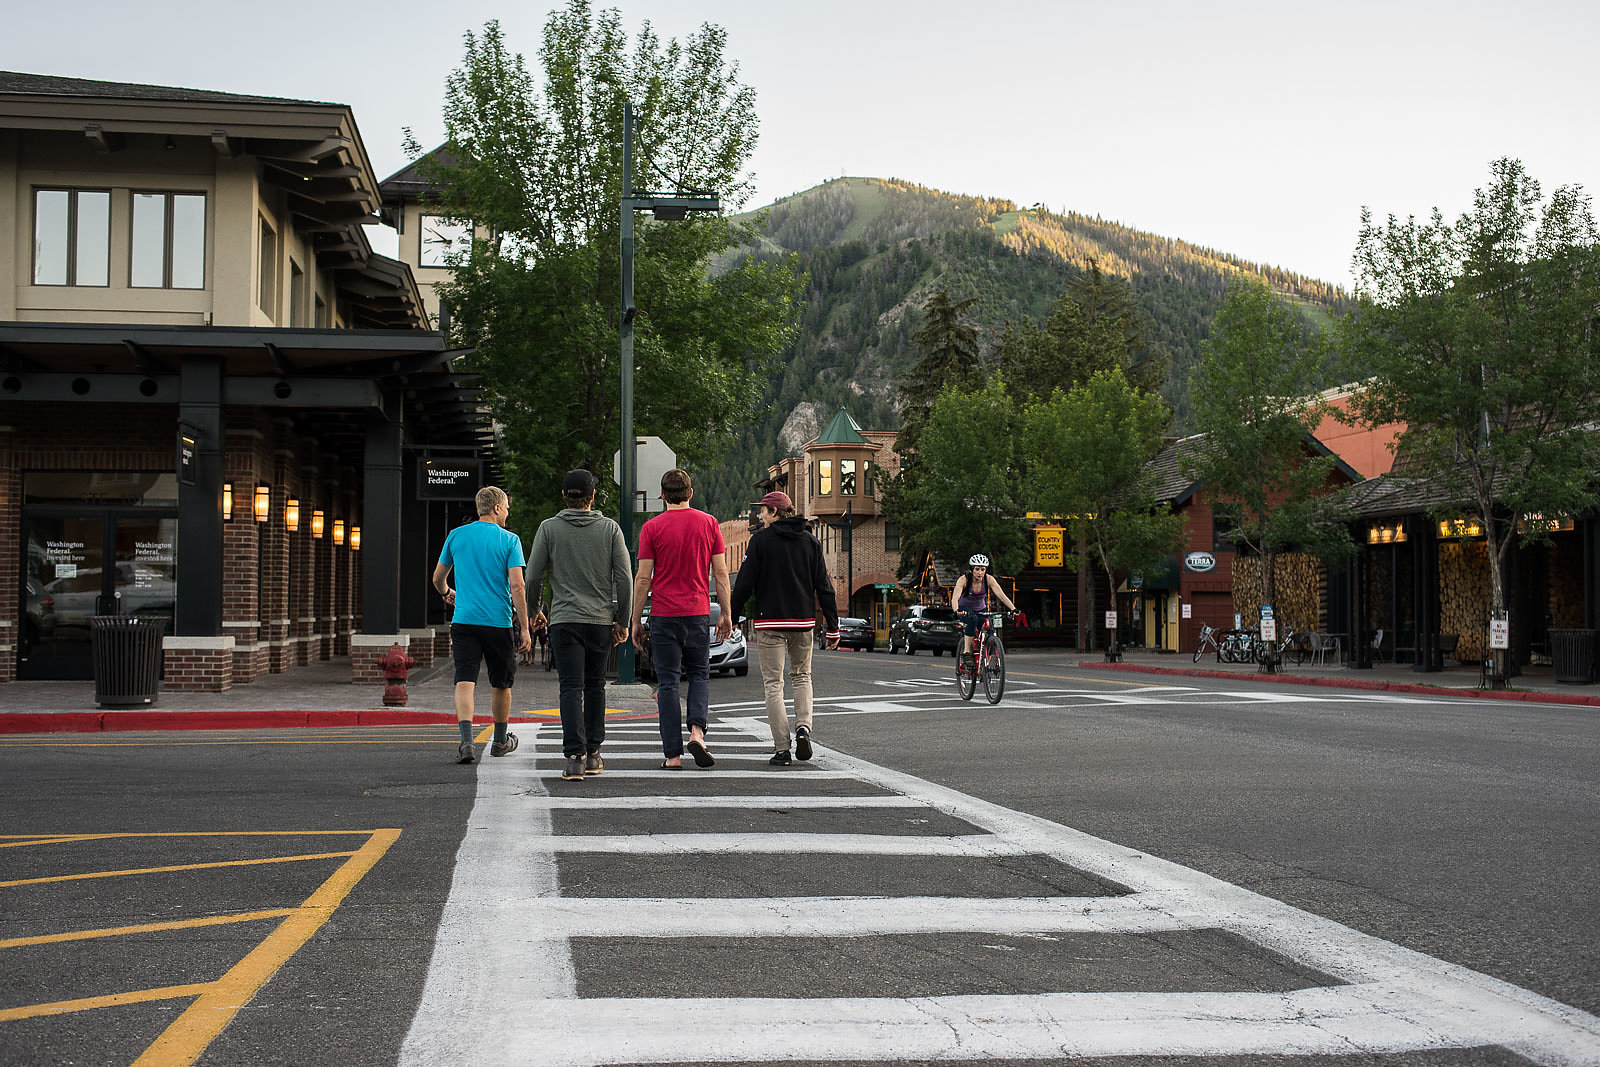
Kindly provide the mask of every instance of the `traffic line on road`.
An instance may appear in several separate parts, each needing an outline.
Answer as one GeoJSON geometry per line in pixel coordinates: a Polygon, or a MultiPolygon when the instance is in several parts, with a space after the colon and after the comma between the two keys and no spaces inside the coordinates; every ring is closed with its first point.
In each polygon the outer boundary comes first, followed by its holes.
{"type": "Polygon", "coordinates": [[[0,939],[0,949],[12,948],[138,934],[233,924],[272,918],[281,918],[291,914],[293,909],[281,908],[183,920],[176,920],[119,927],[80,930],[56,934],[0,939]]]}
{"type": "Polygon", "coordinates": [[[712,808],[800,808],[815,809],[924,808],[925,804],[913,798],[897,796],[728,795],[718,796],[662,794],[654,795],[600,797],[574,795],[553,796],[541,795],[524,797],[524,803],[547,809],[651,809],[665,807],[692,807],[696,810],[712,808]]]}
{"type": "Polygon", "coordinates": [[[1103,933],[1142,934],[1203,928],[1205,920],[1183,912],[1180,904],[1149,894],[1106,897],[990,898],[847,896],[720,898],[709,909],[701,898],[547,898],[530,902],[526,912],[540,935],[553,938],[588,937],[680,938],[686,936],[680,923],[686,911],[695,911],[692,937],[863,937],[889,935],[975,932],[1007,935],[1103,933]]]}
{"type": "Polygon", "coordinates": [[[142,868],[87,872],[0,881],[0,888],[105,878],[200,870],[310,861],[352,857],[358,854],[354,851],[342,851],[278,857],[271,857],[142,868]]]}
{"type": "Polygon", "coordinates": [[[608,835],[553,835],[542,843],[547,850],[559,853],[605,853],[634,855],[689,854],[758,854],[916,856],[957,857],[1003,857],[1029,854],[1027,848],[987,834],[952,836],[793,833],[704,833],[608,835]]]}
{"type": "MultiPolygon", "coordinates": [[[[1156,857],[830,749],[820,749],[811,778],[848,778],[881,791],[862,810],[911,802],[965,822],[983,833],[944,837],[867,834],[677,834],[553,835],[553,810],[585,806],[579,791],[552,796],[532,761],[492,761],[483,769],[423,998],[402,1050],[402,1064],[430,1065],[446,1059],[483,1065],[518,1064],[532,1047],[549,1064],[588,1065],[657,1062],[757,1063],[792,1058],[798,1048],[807,1060],[1053,1059],[1065,1056],[1306,1055],[1386,1054],[1499,1045],[1541,1065],[1600,1063],[1600,1019],[1537,994],[1387,942],[1156,857]],[[1132,934],[1195,929],[1224,931],[1327,977],[1328,984],[1289,992],[1079,992],[970,996],[797,998],[579,997],[572,938],[878,936],[975,930],[1006,934],[1132,934]],[[1130,891],[1127,895],[1075,898],[785,897],[718,899],[713,908],[685,898],[562,898],[558,863],[582,871],[585,855],[718,854],[1039,856],[1130,891]],[[693,1018],[694,1041],[662,1040],[693,1018]],[[574,1017],[604,1019],[602,1026],[573,1026],[574,1017]]],[[[719,770],[697,776],[678,771],[607,772],[607,776],[711,783],[773,772],[719,770]]],[[[718,723],[764,737],[766,721],[752,717],[718,723]]],[[[658,798],[607,798],[593,806],[642,807],[658,798]]],[[[722,796],[720,805],[753,805],[774,799],[722,796]]],[[[827,798],[842,808],[858,798],[827,798]]]]}

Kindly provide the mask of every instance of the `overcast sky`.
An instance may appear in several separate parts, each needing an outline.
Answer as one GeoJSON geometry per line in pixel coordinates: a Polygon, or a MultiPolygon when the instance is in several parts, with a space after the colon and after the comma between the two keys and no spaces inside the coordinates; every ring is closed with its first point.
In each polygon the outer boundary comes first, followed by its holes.
{"type": "MultiPolygon", "coordinates": [[[[1600,189],[1600,143],[1593,118],[1600,88],[1600,5],[1591,0],[1263,2],[1012,0],[818,0],[789,6],[737,0],[626,0],[618,5],[631,29],[648,18],[662,37],[684,37],[706,20],[728,29],[728,53],[758,94],[757,206],[842,174],[901,178],[937,188],[1095,215],[1346,285],[1361,207],[1403,215],[1440,207],[1454,217],[1500,155],[1520,158],[1548,190],[1566,183],[1600,189]]],[[[411,126],[425,144],[439,140],[443,78],[461,60],[461,34],[498,17],[512,47],[533,59],[552,0],[510,5],[468,0],[392,0],[375,6],[286,0],[263,6],[172,0],[10,5],[0,67],[31,72],[343,102],[351,105],[380,178],[404,165],[401,126],[411,126]]]]}

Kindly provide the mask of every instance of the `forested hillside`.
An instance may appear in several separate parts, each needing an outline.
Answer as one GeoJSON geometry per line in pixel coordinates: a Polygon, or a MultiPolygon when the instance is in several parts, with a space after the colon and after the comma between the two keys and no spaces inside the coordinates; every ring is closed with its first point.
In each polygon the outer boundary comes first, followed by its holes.
{"type": "Polygon", "coordinates": [[[1346,294],[1320,281],[1093,217],[1020,208],[1008,201],[949,194],[896,180],[841,178],[778,202],[766,210],[762,241],[736,254],[761,257],[797,254],[809,280],[799,332],[768,384],[759,413],[739,432],[720,469],[697,476],[697,498],[721,519],[740,512],[767,466],[796,447],[841,404],[866,428],[894,428],[898,423],[894,402],[900,376],[917,360],[908,340],[920,324],[922,306],[932,293],[945,288],[953,299],[978,298],[969,311],[987,352],[1008,321],[1041,320],[1071,278],[1094,260],[1103,272],[1129,278],[1146,319],[1151,347],[1171,363],[1165,393],[1183,427],[1189,415],[1188,381],[1230,275],[1243,271],[1257,275],[1299,309],[1311,328],[1320,328],[1343,309],[1346,294]]]}

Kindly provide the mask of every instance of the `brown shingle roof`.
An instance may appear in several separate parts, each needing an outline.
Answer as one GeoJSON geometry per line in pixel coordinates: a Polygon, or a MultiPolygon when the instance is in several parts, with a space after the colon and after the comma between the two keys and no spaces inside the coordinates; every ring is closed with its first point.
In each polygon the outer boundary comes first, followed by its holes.
{"type": "Polygon", "coordinates": [[[48,96],[81,96],[117,99],[201,103],[234,103],[301,104],[323,107],[345,107],[341,104],[276,97],[246,95],[176,87],[116,82],[9,71],[0,71],[0,94],[48,96]]]}

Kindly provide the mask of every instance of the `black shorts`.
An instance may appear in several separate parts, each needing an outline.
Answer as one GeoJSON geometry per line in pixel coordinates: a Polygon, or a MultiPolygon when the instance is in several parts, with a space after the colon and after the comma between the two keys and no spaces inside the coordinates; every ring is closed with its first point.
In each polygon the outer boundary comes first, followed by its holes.
{"type": "Polygon", "coordinates": [[[510,690],[513,685],[515,670],[515,648],[512,628],[503,628],[480,625],[452,623],[450,628],[452,653],[455,669],[454,681],[477,683],[480,665],[485,663],[491,688],[510,690]]]}

